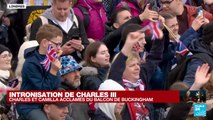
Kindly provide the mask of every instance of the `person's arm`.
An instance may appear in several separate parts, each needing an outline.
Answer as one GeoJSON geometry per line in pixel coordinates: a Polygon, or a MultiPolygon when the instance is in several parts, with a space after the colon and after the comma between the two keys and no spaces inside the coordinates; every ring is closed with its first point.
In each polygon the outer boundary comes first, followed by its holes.
{"type": "Polygon", "coordinates": [[[82,43],[82,44],[84,47],[85,49],[89,44],[89,43],[86,32],[84,26],[84,25],[81,19],[77,16],[76,16],[78,20],[79,24],[79,28],[80,36],[82,43]]]}
{"type": "Polygon", "coordinates": [[[146,62],[143,64],[141,64],[140,78],[144,81],[146,85],[148,85],[152,76],[155,71],[155,70],[160,62],[162,61],[163,57],[164,44],[164,40],[154,40],[152,46],[150,52],[149,52],[147,57],[146,58],[146,62]]]}
{"type": "Polygon", "coordinates": [[[115,59],[113,63],[112,61],[111,67],[109,71],[108,79],[110,79],[114,80],[120,84],[121,85],[123,85],[123,81],[122,79],[123,73],[125,69],[126,64],[125,63],[127,59],[127,55],[126,57],[121,51],[119,54],[118,52],[118,55],[115,59]]]}
{"type": "Polygon", "coordinates": [[[187,66],[186,73],[183,80],[184,83],[188,83],[186,84],[189,85],[191,87],[195,80],[195,74],[198,67],[198,66],[203,64],[203,61],[202,61],[198,59],[192,59],[188,64],[187,66]]]}
{"type": "Polygon", "coordinates": [[[191,27],[186,30],[183,34],[182,36],[181,34],[180,41],[188,48],[192,40],[193,40],[199,37],[200,34],[199,31],[204,24],[206,24],[205,19],[205,18],[201,16],[197,16],[193,21],[191,27]]]}
{"type": "Polygon", "coordinates": [[[112,52],[113,54],[113,51],[119,43],[121,39],[121,33],[122,31],[125,27],[126,26],[129,24],[133,23],[137,24],[141,24],[142,22],[139,17],[135,17],[131,19],[118,28],[119,29],[114,30],[108,34],[106,34],[102,40],[105,44],[109,50],[111,54],[112,52]]]}
{"type": "Polygon", "coordinates": [[[198,66],[198,67],[195,74],[195,81],[192,85],[190,89],[191,90],[198,90],[204,86],[209,80],[211,76],[211,75],[212,74],[208,73],[209,69],[210,68],[208,64],[203,64],[202,66],[198,66]]]}

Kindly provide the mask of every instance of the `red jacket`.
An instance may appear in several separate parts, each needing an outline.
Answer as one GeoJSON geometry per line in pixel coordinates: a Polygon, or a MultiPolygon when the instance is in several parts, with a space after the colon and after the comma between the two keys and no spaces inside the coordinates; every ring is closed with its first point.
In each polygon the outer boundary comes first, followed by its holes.
{"type": "MultiPolygon", "coordinates": [[[[196,16],[195,16],[197,13],[197,7],[193,6],[185,5],[185,6],[187,9],[188,21],[188,25],[191,26],[193,21],[194,20],[196,16]]],[[[210,13],[204,10],[203,10],[205,18],[206,18],[210,21],[213,21],[213,15],[210,13]]]]}

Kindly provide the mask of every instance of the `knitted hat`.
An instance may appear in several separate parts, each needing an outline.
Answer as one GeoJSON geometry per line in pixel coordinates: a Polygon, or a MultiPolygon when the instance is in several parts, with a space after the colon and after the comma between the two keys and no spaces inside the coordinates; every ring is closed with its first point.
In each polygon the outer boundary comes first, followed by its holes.
{"type": "Polygon", "coordinates": [[[10,49],[5,46],[1,44],[0,45],[0,54],[5,51],[7,51],[11,53],[11,51],[9,50],[10,49]]]}
{"type": "Polygon", "coordinates": [[[209,23],[208,24],[204,26],[203,32],[202,39],[206,44],[210,44],[208,43],[213,42],[213,22],[209,23]]]}
{"type": "Polygon", "coordinates": [[[69,56],[64,56],[60,58],[60,61],[62,65],[62,69],[61,67],[60,72],[61,75],[65,75],[66,74],[74,71],[79,69],[79,70],[83,68],[76,62],[76,61],[72,56],[68,55],[69,56]]]}

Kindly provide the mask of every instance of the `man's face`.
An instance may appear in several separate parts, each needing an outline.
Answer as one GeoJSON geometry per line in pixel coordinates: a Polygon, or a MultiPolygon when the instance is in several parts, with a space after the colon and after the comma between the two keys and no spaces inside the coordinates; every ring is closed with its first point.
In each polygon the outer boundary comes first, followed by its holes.
{"type": "Polygon", "coordinates": [[[180,0],[160,0],[160,4],[163,9],[163,11],[169,11],[175,13],[176,13],[178,6],[180,3],[179,4],[180,0]]]}
{"type": "Polygon", "coordinates": [[[52,12],[55,18],[60,21],[63,22],[66,20],[70,12],[71,7],[71,3],[69,1],[69,0],[64,2],[56,1],[55,3],[53,2],[52,8],[52,12]]]}
{"type": "Polygon", "coordinates": [[[132,18],[132,17],[131,13],[127,10],[126,10],[119,12],[117,15],[117,22],[116,20],[115,24],[118,24],[113,26],[117,29],[118,28],[126,22],[132,18]]]}
{"type": "Polygon", "coordinates": [[[64,75],[64,79],[65,77],[64,82],[69,83],[67,84],[75,88],[79,87],[81,83],[80,80],[80,74],[79,70],[76,70],[74,71],[64,75]]]}
{"type": "Polygon", "coordinates": [[[50,104],[45,104],[44,106],[44,110],[48,118],[48,120],[65,120],[68,113],[68,111],[69,113],[68,106],[62,107],[56,106],[58,105],[50,104]]]}
{"type": "MultiPolygon", "coordinates": [[[[179,27],[178,22],[176,17],[173,18],[164,20],[166,21],[165,22],[165,23],[175,35],[178,35],[179,27]]],[[[169,35],[170,37],[170,39],[172,39],[171,35],[169,35]]]]}

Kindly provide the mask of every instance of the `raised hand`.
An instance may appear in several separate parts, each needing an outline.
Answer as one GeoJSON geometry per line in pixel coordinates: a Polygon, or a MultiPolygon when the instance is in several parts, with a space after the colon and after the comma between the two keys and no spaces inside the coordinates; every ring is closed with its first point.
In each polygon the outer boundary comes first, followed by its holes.
{"type": "Polygon", "coordinates": [[[121,51],[122,51],[123,54],[127,56],[128,54],[132,52],[132,48],[133,48],[135,44],[137,44],[138,41],[145,38],[145,34],[141,31],[140,30],[135,32],[130,32],[127,36],[126,41],[121,51]]]}
{"type": "Polygon", "coordinates": [[[200,29],[201,26],[205,24],[206,21],[204,17],[200,15],[199,15],[193,20],[192,24],[192,28],[196,31],[199,29],[200,29]]]}
{"type": "Polygon", "coordinates": [[[54,59],[51,63],[50,73],[54,75],[57,75],[58,70],[61,69],[62,66],[59,60],[58,59],[54,59]]]}
{"type": "Polygon", "coordinates": [[[210,68],[208,64],[204,64],[200,67],[199,65],[198,67],[195,74],[195,80],[191,88],[189,89],[192,90],[198,90],[202,87],[209,81],[211,75],[212,74],[208,73],[209,69],[210,68]]]}
{"type": "Polygon", "coordinates": [[[159,14],[155,11],[150,10],[149,7],[150,9],[150,4],[147,4],[145,10],[144,9],[143,13],[140,14],[139,17],[141,21],[145,20],[149,20],[153,22],[157,22],[159,17],[159,14]]]}

